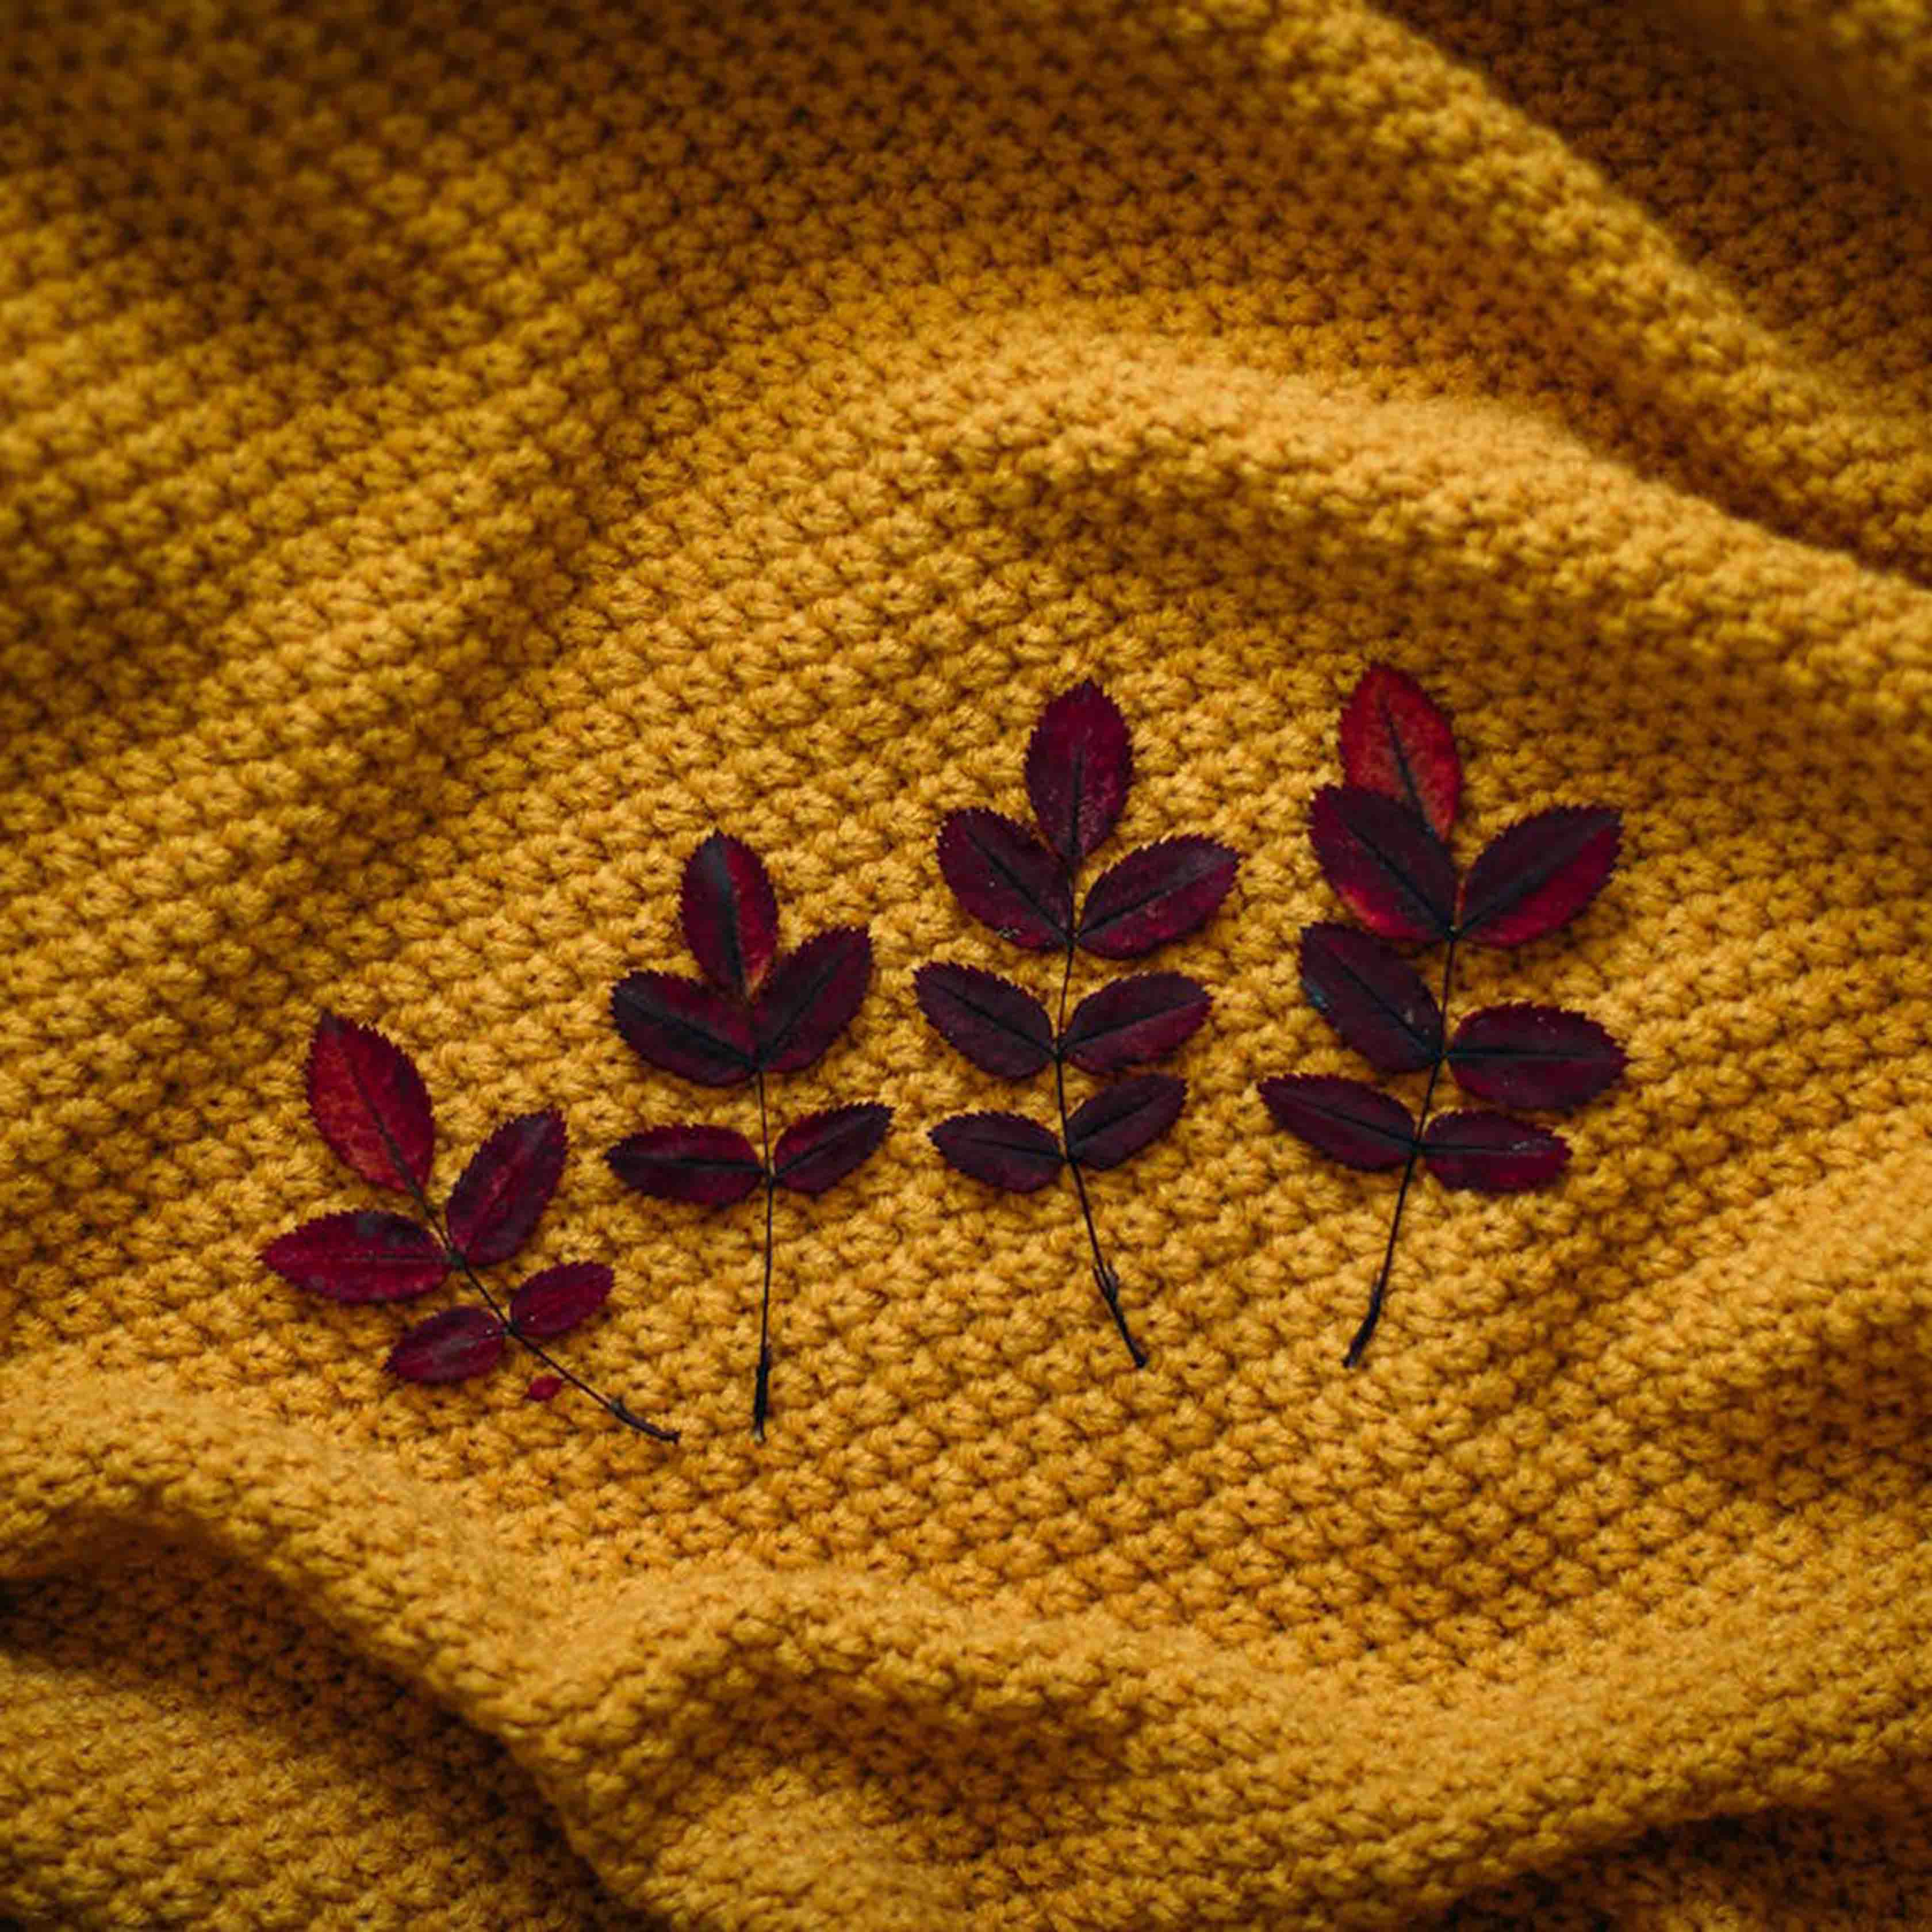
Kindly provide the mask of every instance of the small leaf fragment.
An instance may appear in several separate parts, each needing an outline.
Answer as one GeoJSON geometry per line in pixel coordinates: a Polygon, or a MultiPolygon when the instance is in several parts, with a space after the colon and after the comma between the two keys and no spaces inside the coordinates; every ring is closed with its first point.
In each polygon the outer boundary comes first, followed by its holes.
{"type": "Polygon", "coordinates": [[[1045,1007],[1031,993],[995,974],[960,964],[940,962],[922,967],[914,975],[915,997],[928,1022],[973,1064],[988,1072],[1008,1078],[1024,1078],[1036,1072],[1051,1061],[1054,1048],[1052,1024],[1045,1007]]]}
{"type": "Polygon", "coordinates": [[[887,1132],[892,1112],[889,1106],[877,1102],[852,1105],[808,1114],[791,1124],[772,1150],[772,1173],[777,1184],[812,1196],[823,1192],[857,1168],[877,1150],[887,1132]]]}
{"type": "Polygon", "coordinates": [[[490,1371],[501,1359],[506,1342],[503,1328],[496,1316],[480,1308],[465,1306],[444,1310],[410,1328],[392,1349],[385,1365],[390,1372],[406,1380],[423,1384],[442,1384],[468,1379],[490,1371]]]}
{"type": "Polygon", "coordinates": [[[1370,789],[1409,806],[1440,838],[1446,840],[1456,818],[1462,785],[1462,766],[1448,718],[1410,676],[1391,666],[1378,664],[1364,672],[1343,710],[1340,733],[1340,757],[1346,782],[1370,789]]]}
{"type": "Polygon", "coordinates": [[[448,1256],[432,1232],[407,1217],[385,1210],[363,1210],[334,1214],[312,1220],[270,1244],[261,1257],[269,1268],[298,1288],[342,1303],[366,1303],[404,1300],[419,1295],[437,1286],[448,1270],[448,1256]]]}
{"type": "Polygon", "coordinates": [[[756,1190],[763,1182],[764,1168],[758,1152],[746,1136],[735,1130],[709,1125],[671,1125],[647,1130],[628,1136],[606,1151],[606,1162],[622,1182],[637,1191],[656,1198],[718,1205],[736,1202],[756,1190]]]}
{"type": "Polygon", "coordinates": [[[1060,694],[1045,707],[1029,741],[1025,763],[1026,784],[1037,824],[1047,842],[1070,870],[1104,842],[1119,818],[1131,782],[1132,757],[1129,730],[1118,705],[1090,679],[1060,694]]]}
{"type": "Polygon", "coordinates": [[[1210,994],[1197,981],[1177,972],[1132,975],[1100,988],[1082,1000],[1074,1011],[1061,1043],[1067,1061],[1090,1074],[1106,1074],[1161,1058],[1183,1045],[1203,1024],[1211,1005],[1210,994]]]}
{"type": "Polygon", "coordinates": [[[1087,895],[1078,933],[1079,944],[1091,954],[1114,959],[1142,957],[1162,944],[1194,933],[1210,918],[1233,886],[1239,855],[1220,842],[1204,837],[1186,836],[1159,841],[1126,855],[1097,879],[1087,895]]]}
{"type": "Polygon", "coordinates": [[[567,1135],[562,1115],[554,1108],[518,1117],[497,1128],[477,1151],[452,1191],[445,1218],[452,1245],[476,1268],[490,1266],[508,1259],[527,1242],[560,1178],[566,1154],[567,1135]]]}
{"type": "Polygon", "coordinates": [[[748,1080],[754,1070],[751,1018],[742,1006],[709,985],[663,972],[638,972],[616,983],[610,998],[614,1019],[624,1040],[648,1064],[704,1085],[724,1088],[748,1080]]]}
{"type": "Polygon", "coordinates": [[[943,825],[938,842],[938,862],[945,880],[965,911],[1018,945],[1034,950],[1059,948],[1066,944],[1072,920],[1072,892],[1068,875],[1059,858],[1023,827],[990,809],[974,808],[952,812],[943,825]]]}
{"type": "Polygon", "coordinates": [[[1012,1192],[1031,1192],[1052,1183],[1064,1163],[1058,1141],[1050,1131],[1027,1117],[1006,1112],[982,1112],[952,1117],[930,1130],[930,1138],[950,1164],[975,1179],[1012,1192]]]}
{"type": "Polygon", "coordinates": [[[1570,1156],[1569,1144],[1560,1136],[1539,1126],[1517,1121],[1501,1114],[1482,1111],[1445,1113],[1430,1121],[1424,1140],[1424,1156],[1432,1174],[1445,1186],[1495,1193],[1522,1191],[1545,1185],[1560,1175],[1570,1156]]]}
{"type": "Polygon", "coordinates": [[[1318,790],[1310,806],[1310,829],[1318,858],[1332,887],[1361,922],[1385,938],[1426,942],[1446,938],[1452,930],[1457,880],[1454,860],[1440,838],[1414,812],[1379,793],[1354,785],[1330,786],[1318,790]]]}
{"type": "Polygon", "coordinates": [[[748,999],[758,990],[776,952],[778,915],[775,892],[765,867],[756,852],[742,842],[715,831],[695,848],[685,866],[680,892],[681,921],[686,941],[708,979],[718,988],[741,1000],[748,999]]]}
{"type": "Polygon", "coordinates": [[[1258,1083],[1262,1099],[1277,1124],[1325,1154],[1351,1167],[1372,1172],[1400,1166],[1406,1160],[1414,1143],[1414,1123],[1407,1108],[1391,1096],[1362,1082],[1334,1076],[1289,1076],[1270,1078],[1258,1083]]]}
{"type": "Polygon", "coordinates": [[[1466,1091],[1496,1106],[1530,1110],[1575,1108],[1596,1096],[1621,1076],[1627,1061],[1623,1049],[1604,1028],[1586,1016],[1557,1008],[1529,1004],[1510,1004],[1484,1009],[1468,1016],[1458,1028],[1449,1048],[1448,1063],[1459,1084],[1466,1091]]]}
{"type": "Polygon", "coordinates": [[[1091,1096],[1070,1116],[1066,1132],[1070,1158],[1090,1170],[1103,1171],[1123,1163],[1166,1132],[1177,1120],[1185,1102],[1186,1082],[1169,1074],[1143,1074],[1117,1082],[1091,1096]]]}
{"type": "Polygon", "coordinates": [[[586,1262],[556,1264],[531,1276],[517,1289],[510,1304],[511,1327],[518,1334],[532,1340],[548,1341],[568,1332],[602,1307],[612,1292],[614,1271],[605,1264],[586,1262]]]}
{"type": "Polygon", "coordinates": [[[427,1186],[433,1158],[434,1132],[431,1103],[422,1077],[408,1054],[378,1030],[326,1011],[312,1034],[307,1067],[307,1094],[312,1119],[331,1150],[359,1176],[379,1186],[413,1194],[427,1186]]]}
{"type": "Polygon", "coordinates": [[[755,1004],[754,1020],[756,1062],[764,1070],[782,1072],[800,1070],[819,1058],[850,1022],[864,999],[872,974],[872,950],[868,933],[861,927],[835,928],[814,936],[779,962],[755,1004]]]}
{"type": "Polygon", "coordinates": [[[1621,841],[1622,814],[1612,807],[1558,807],[1538,813],[1507,829],[1488,845],[1472,866],[1462,893],[1459,928],[1461,935],[1491,946],[1515,946],[1545,936],[1568,922],[1597,895],[1616,864],[1621,841]]]}
{"type": "Polygon", "coordinates": [[[1327,1019],[1345,1043],[1384,1073],[1420,1070],[1433,1065],[1442,1052],[1442,1018],[1436,998],[1411,965],[1376,934],[1335,922],[1322,922],[1304,928],[1300,947],[1300,984],[1311,1004],[1327,1019]]]}
{"type": "Polygon", "coordinates": [[[550,1373],[542,1373],[532,1378],[525,1391],[525,1400],[540,1402],[548,1402],[560,1393],[565,1384],[562,1376],[550,1373]]]}

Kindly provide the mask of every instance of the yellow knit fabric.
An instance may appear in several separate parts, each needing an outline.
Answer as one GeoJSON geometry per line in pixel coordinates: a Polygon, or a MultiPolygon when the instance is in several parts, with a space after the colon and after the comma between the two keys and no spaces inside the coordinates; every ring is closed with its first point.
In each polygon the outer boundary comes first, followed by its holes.
{"type": "Polygon", "coordinates": [[[1196,0],[1160,4],[109,1],[14,10],[0,42],[0,1914],[28,1927],[581,1928],[1810,1928],[1932,1924],[1932,8],[1918,0],[1665,7],[1584,0],[1196,0]],[[1270,1127],[1258,1078],[1359,1071],[1299,991],[1300,928],[1339,913],[1306,837],[1342,698],[1375,660],[1407,668],[1455,718],[1468,777],[1459,852],[1548,803],[1619,806],[1623,864],[1564,934],[1468,961],[1458,1004],[1526,998],[1588,1011],[1629,1048],[1628,1078],[1574,1119],[1564,1184],[1509,1198],[1418,1190],[1369,1362],[1344,1373],[1394,1194],[1270,1127]],[[1162,959],[1213,989],[1177,1129],[1094,1192],[1149,1367],[1134,1372],[1093,1289],[1071,1194],[1002,1196],[947,1169],[925,1136],[949,1112],[1016,1102],[925,1024],[911,975],[935,957],[1042,976],[956,907],[933,856],[948,811],[1022,810],[1024,736],[1047,698],[1090,674],[1132,722],[1138,777],[1114,850],[1186,830],[1245,855],[1222,914],[1162,959]],[[302,1054],[322,1010],[382,1027],[422,1065],[438,1109],[440,1188],[496,1121],[554,1104],[572,1136],[566,1179],[526,1261],[610,1260],[616,1295],[559,1354],[685,1437],[667,1450],[520,1378],[411,1388],[381,1366],[406,1314],[300,1297],[258,1255],[302,1220],[376,1199],[332,1160],[304,1114],[302,1054]],[[631,969],[690,970],[675,925],[682,859],[714,823],[764,854],[790,945],[828,924],[869,925],[877,975],[851,1034],[774,1094],[781,1113],[879,1097],[897,1110],[880,1154],[820,1201],[779,1201],[771,1432],[749,1438],[760,1221],[629,1195],[601,1154],[644,1124],[757,1116],[640,1065],[609,1024],[608,988],[631,969]]]}

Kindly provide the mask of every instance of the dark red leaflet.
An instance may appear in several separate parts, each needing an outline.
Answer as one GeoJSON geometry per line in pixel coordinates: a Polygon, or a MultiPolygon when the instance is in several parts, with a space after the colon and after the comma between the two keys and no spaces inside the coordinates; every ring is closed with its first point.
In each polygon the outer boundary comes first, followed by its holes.
{"type": "Polygon", "coordinates": [[[964,910],[1015,944],[1034,950],[1058,949],[1066,944],[1072,920],[1072,892],[1066,871],[1053,852],[1012,820],[984,808],[974,808],[952,813],[942,827],[937,849],[942,874],[964,910]]]}
{"type": "Polygon", "coordinates": [[[745,1136],[734,1130],[710,1125],[670,1125],[631,1135],[608,1150],[605,1160],[626,1186],[656,1198],[719,1206],[736,1202],[757,1190],[764,1180],[764,1166],[758,1150],[745,1136]]]}
{"type": "Polygon", "coordinates": [[[984,1112],[952,1117],[930,1130],[930,1138],[948,1162],[972,1178],[1015,1192],[1030,1192],[1051,1184],[1064,1164],[1059,1144],[1050,1131],[1028,1118],[1006,1112],[984,1112]]]}
{"type": "Polygon", "coordinates": [[[1432,1174],[1445,1186],[1495,1193],[1522,1191],[1546,1185],[1559,1175],[1569,1160],[1569,1145],[1558,1136],[1539,1126],[1520,1122],[1498,1113],[1466,1112],[1443,1114],[1430,1120],[1424,1138],[1424,1156],[1432,1174]]]}
{"type": "Polygon", "coordinates": [[[568,1333],[602,1307],[609,1298],[614,1283],[613,1271],[606,1265],[594,1262],[556,1264],[532,1276],[517,1289],[510,1304],[511,1325],[519,1334],[541,1341],[554,1339],[568,1333]]]}
{"type": "Polygon", "coordinates": [[[628,1044],[649,1064],[701,1084],[722,1087],[742,1084],[754,1071],[751,1016],[730,998],[705,983],[661,972],[638,972],[620,980],[612,991],[612,1012],[618,1030],[628,1044]]]}
{"type": "Polygon", "coordinates": [[[271,1244],[262,1253],[265,1264],[298,1288],[344,1303],[367,1303],[412,1298],[436,1287],[446,1276],[450,1263],[441,1243],[430,1231],[405,1216],[384,1210],[364,1210],[334,1214],[310,1220],[271,1244]]]}
{"type": "Polygon", "coordinates": [[[1330,785],[1319,789],[1311,805],[1310,827],[1317,856],[1331,886],[1361,922],[1386,938],[1426,942],[1447,938],[1452,930],[1457,886],[1455,865],[1445,846],[1423,820],[1404,805],[1360,787],[1330,785]]]}
{"type": "Polygon", "coordinates": [[[680,892],[681,921],[688,945],[709,980],[720,989],[742,1000],[755,994],[776,952],[778,915],[775,892],[764,865],[756,852],[739,840],[714,832],[693,851],[684,869],[680,892]]]}
{"type": "Polygon", "coordinates": [[[1497,1106],[1530,1110],[1574,1108],[1595,1097],[1620,1076],[1627,1063],[1623,1049],[1600,1025],[1582,1014],[1533,1004],[1510,1004],[1485,1009],[1468,1016],[1459,1026],[1448,1050],[1448,1063],[1458,1083],[1468,1093],[1497,1106]]]}
{"type": "Polygon", "coordinates": [[[1340,750],[1344,777],[1349,784],[1369,788],[1409,806],[1441,839],[1447,840],[1456,814],[1462,785],[1461,764],[1450,721],[1411,676],[1391,666],[1378,664],[1363,674],[1343,711],[1340,731],[1340,750]]]}
{"type": "Polygon", "coordinates": [[[1130,854],[1100,876],[1088,893],[1081,920],[1078,941],[1083,949],[1100,957],[1117,959],[1137,958],[1199,929],[1218,908],[1233,884],[1239,859],[1230,848],[1208,838],[1189,836],[1162,840],[1130,854]]]}
{"type": "Polygon", "coordinates": [[[1066,1061],[1089,1073],[1105,1074],[1160,1058],[1180,1048],[1203,1024],[1211,1004],[1209,993],[1195,980],[1176,972],[1135,975],[1112,982],[1084,998],[1076,1009],[1061,1041],[1066,1061]]]}
{"type": "Polygon", "coordinates": [[[561,1114],[550,1108],[514,1118],[496,1129],[470,1162],[450,1196],[445,1218],[452,1245],[476,1268],[494,1265],[508,1259],[527,1242],[560,1180],[566,1160],[567,1135],[561,1114]]]}
{"type": "Polygon", "coordinates": [[[1403,1166],[1414,1144],[1414,1122],[1406,1108],[1391,1097],[1365,1084],[1334,1076],[1291,1076],[1266,1078],[1259,1084],[1262,1096],[1276,1123],[1331,1157],[1356,1168],[1373,1171],[1403,1166]]]}
{"type": "Polygon", "coordinates": [[[1304,928],[1300,947],[1300,984],[1311,1004],[1330,1022],[1343,1042],[1384,1072],[1416,1072],[1433,1065],[1442,1050],[1442,1020],[1437,1000],[1413,968],[1376,935],[1339,924],[1324,922],[1304,928]]]}
{"type": "Polygon", "coordinates": [[[390,1372],[406,1380],[423,1384],[443,1384],[471,1378],[489,1372],[500,1361],[505,1346],[505,1332],[498,1318],[483,1309],[465,1306],[445,1310],[411,1328],[393,1347],[386,1364],[390,1372]]]}
{"type": "Polygon", "coordinates": [[[1565,806],[1546,810],[1509,827],[1486,848],[1471,870],[1463,892],[1459,928],[1461,935],[1488,946],[1507,946],[1524,944],[1553,932],[1576,916],[1600,891],[1616,863],[1621,840],[1621,814],[1612,808],[1565,806]]]}
{"type": "Polygon", "coordinates": [[[1168,1130],[1179,1116],[1185,1101],[1186,1083],[1174,1076],[1153,1073],[1136,1076],[1114,1082],[1092,1096],[1070,1116],[1066,1132],[1069,1157],[1089,1170],[1106,1171],[1125,1162],[1168,1130]]]}
{"type": "Polygon", "coordinates": [[[772,1173],[777,1184],[811,1196],[823,1192],[861,1166],[880,1145],[890,1125],[892,1110],[882,1103],[859,1103],[808,1114],[790,1125],[772,1150],[772,1173]]]}
{"type": "Polygon", "coordinates": [[[312,1119],[330,1149],[358,1175],[377,1185],[413,1195],[426,1188],[431,1169],[434,1138],[433,1110],[425,1084],[411,1058],[375,1028],[357,1024],[329,1011],[321,1016],[312,1035],[307,1069],[307,1094],[312,1119]]]}
{"type": "Polygon", "coordinates": [[[526,1388],[524,1396],[526,1400],[546,1403],[559,1394],[565,1385],[562,1377],[554,1374],[545,1373],[532,1377],[526,1388]]]}
{"type": "Polygon", "coordinates": [[[990,1073],[1010,1079],[1029,1077],[1050,1063],[1054,1051],[1053,1027],[1046,1008],[1033,994],[995,974],[960,964],[939,962],[921,967],[914,976],[916,998],[928,1022],[975,1065],[990,1073]]]}
{"type": "Polygon", "coordinates": [[[1132,779],[1131,740],[1124,716],[1113,701],[1090,679],[1062,694],[1045,707],[1029,742],[1025,762],[1026,784],[1036,820],[1046,842],[1070,871],[1105,841],[1120,817],[1132,779]]]}
{"type": "Polygon", "coordinates": [[[872,976],[872,944],[864,928],[837,928],[818,934],[782,959],[772,972],[753,1010],[757,1063],[766,1072],[799,1071],[818,1059],[852,1021],[865,997],[872,976]]]}

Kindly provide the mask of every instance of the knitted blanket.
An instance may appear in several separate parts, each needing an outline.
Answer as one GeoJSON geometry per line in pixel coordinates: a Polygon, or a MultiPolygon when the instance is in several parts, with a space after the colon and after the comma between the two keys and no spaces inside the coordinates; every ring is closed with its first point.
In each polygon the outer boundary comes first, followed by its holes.
{"type": "Polygon", "coordinates": [[[1932,951],[1931,8],[1918,0],[1641,7],[1597,0],[904,0],[77,2],[15,10],[0,58],[0,1916],[31,1928],[1830,1928],[1932,1923],[1932,951]],[[1485,948],[1470,895],[1478,854],[1540,905],[1589,856],[1496,851],[1522,821],[1610,830],[1568,917],[1485,948]],[[1378,1071],[1328,972],[1437,980],[1446,937],[1454,986],[1399,1006],[1420,1057],[1378,1071]],[[1446,730],[1461,790],[1452,828],[1400,789],[1446,730]],[[1522,1076],[1509,1129],[1442,1126],[1497,1064],[1522,1076]],[[1110,913],[1048,905],[1076,859],[1110,913]],[[1538,1053],[1593,1091],[1552,1111],[1538,1053]],[[1373,1341],[1342,1361],[1380,1280],[1373,1341]]]}

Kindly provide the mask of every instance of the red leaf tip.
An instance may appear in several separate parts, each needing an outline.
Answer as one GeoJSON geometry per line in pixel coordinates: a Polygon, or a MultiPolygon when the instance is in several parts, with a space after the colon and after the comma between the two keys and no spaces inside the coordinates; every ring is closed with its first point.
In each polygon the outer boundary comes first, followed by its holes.
{"type": "Polygon", "coordinates": [[[1339,736],[1341,760],[1346,782],[1376,791],[1410,806],[1441,838],[1446,838],[1456,818],[1462,784],[1460,760],[1449,719],[1410,675],[1384,662],[1366,669],[1344,706],[1339,736]]]}
{"type": "Polygon", "coordinates": [[[330,1149],[358,1175],[378,1186],[413,1195],[427,1185],[434,1154],[434,1114],[426,1085],[410,1055],[380,1031],[329,1011],[322,1014],[312,1034],[306,1070],[307,1095],[312,1120],[330,1149]]]}

